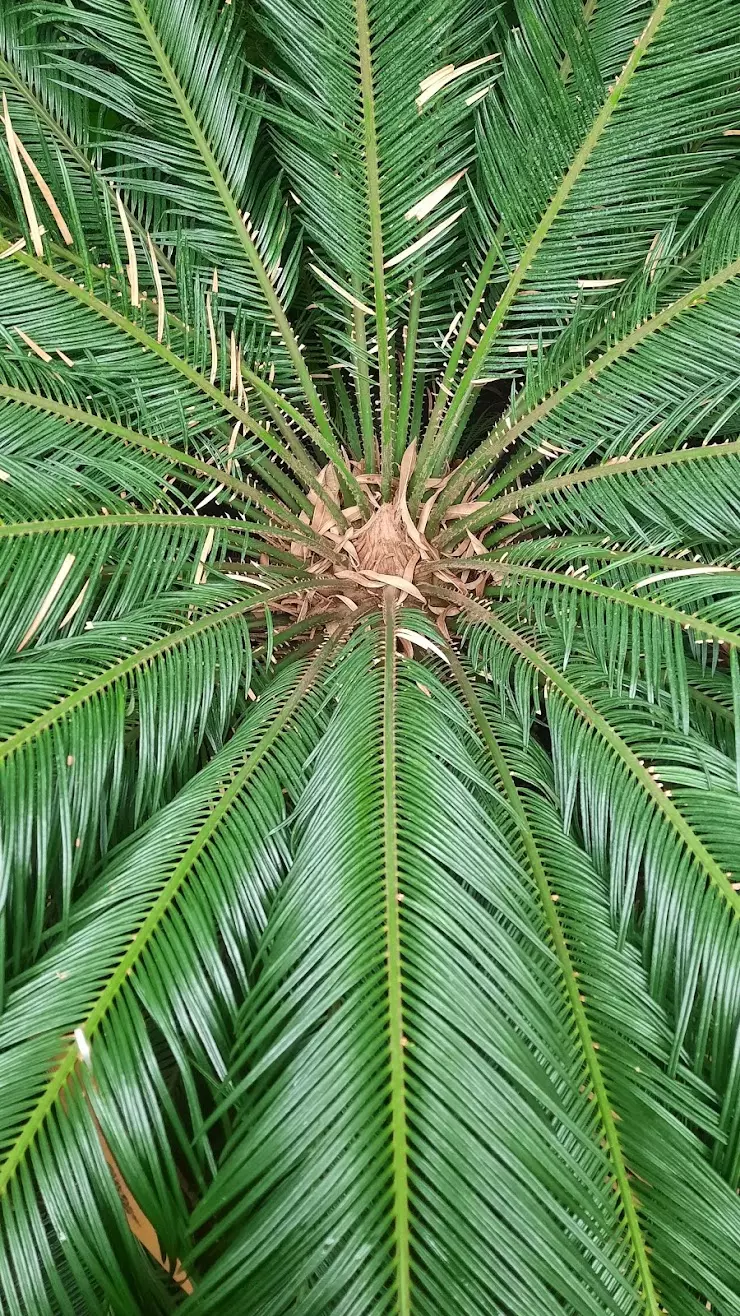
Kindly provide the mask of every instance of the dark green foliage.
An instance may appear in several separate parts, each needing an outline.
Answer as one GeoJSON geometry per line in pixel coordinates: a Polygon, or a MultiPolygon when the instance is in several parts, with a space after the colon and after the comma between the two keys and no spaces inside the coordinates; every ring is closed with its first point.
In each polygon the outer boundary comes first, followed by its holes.
{"type": "Polygon", "coordinates": [[[740,1316],[740,78],[740,0],[320,0],[4,0],[0,23],[0,829],[0,1313],[4,1316],[459,1316],[740,1316]]]}

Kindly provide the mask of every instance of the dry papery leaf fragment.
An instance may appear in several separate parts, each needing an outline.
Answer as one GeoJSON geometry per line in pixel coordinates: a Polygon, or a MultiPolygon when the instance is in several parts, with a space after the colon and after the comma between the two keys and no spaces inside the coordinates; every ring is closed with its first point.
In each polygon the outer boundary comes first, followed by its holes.
{"type": "Polygon", "coordinates": [[[21,652],[32,639],[50,611],[76,561],[75,555],[68,553],[65,557],[25,633],[17,647],[17,652],[21,652]]]}
{"type": "Polygon", "coordinates": [[[137,259],[132,232],[125,206],[119,193],[115,191],[114,193],[128,258],[128,262],[126,266],[126,272],[129,284],[129,293],[132,306],[138,307],[140,303],[137,259]]]}
{"type": "Polygon", "coordinates": [[[3,90],[2,97],[3,119],[9,153],[19,190],[35,255],[39,259],[43,258],[43,244],[41,240],[41,231],[29,186],[21,160],[16,137],[9,112],[6,94],[3,90]]]}
{"type": "Polygon", "coordinates": [[[65,245],[72,246],[74,241],[73,236],[55,199],[52,192],[30,154],[19,137],[14,133],[15,139],[19,154],[35,181],[55,221],[65,245]]]}
{"type": "MultiPolygon", "coordinates": [[[[152,1257],[171,1277],[184,1293],[191,1294],[194,1287],[179,1259],[175,1259],[173,1263],[163,1256],[155,1229],[140,1207],[128,1186],[110,1148],[90,1098],[87,1084],[95,1081],[86,1076],[91,1067],[92,1055],[91,1045],[82,1028],[76,1028],[72,1035],[77,1048],[79,1060],[73,1071],[73,1076],[79,1087],[94,1124],[104,1158],[109,1169],[125,1214],[128,1226],[133,1234],[152,1257]]],[[[64,1093],[61,1097],[64,1106],[64,1093]]]]}
{"type": "Polygon", "coordinates": [[[445,65],[419,83],[420,93],[416,99],[417,109],[421,112],[425,104],[442,89],[466,74],[500,57],[500,52],[495,52],[459,66],[452,63],[445,65]]]}

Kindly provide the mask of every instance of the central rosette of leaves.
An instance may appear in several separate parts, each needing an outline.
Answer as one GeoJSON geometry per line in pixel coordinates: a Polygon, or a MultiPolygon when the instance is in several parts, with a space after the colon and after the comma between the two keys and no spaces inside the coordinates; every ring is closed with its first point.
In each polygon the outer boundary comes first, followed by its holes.
{"type": "MultiPolygon", "coordinates": [[[[484,570],[466,562],[487,552],[483,543],[469,531],[452,555],[443,555],[438,543],[450,523],[480,504],[469,501],[449,508],[434,539],[427,539],[425,532],[433,506],[454,472],[443,478],[428,480],[418,520],[413,521],[406,497],[416,458],[415,444],[406,450],[390,501],[381,501],[379,475],[366,473],[361,464],[352,463],[352,473],[367,495],[369,515],[357,505],[345,505],[335,467],[328,465],[318,474],[318,488],[308,492],[314,515],[303,512],[300,518],[320,540],[315,545],[273,536],[275,544],[303,562],[308,572],[321,580],[322,589],[297,586],[295,598],[286,602],[285,609],[300,619],[327,611],[326,580],[335,579],[338,588],[333,598],[352,612],[361,607],[381,606],[384,589],[395,589],[400,603],[410,599],[430,613],[444,636],[449,639],[446,622],[461,611],[465,596],[481,597],[494,574],[489,564],[484,570]],[[341,508],[341,521],[331,508],[341,508]],[[460,559],[467,559],[464,567],[456,563],[460,559]]],[[[269,565],[268,553],[261,560],[269,565]]]]}
{"type": "Polygon", "coordinates": [[[405,573],[411,568],[412,573],[421,556],[418,545],[423,538],[417,528],[414,539],[406,528],[403,517],[396,503],[383,503],[357,533],[354,542],[359,567],[365,571],[408,579],[405,573]]]}

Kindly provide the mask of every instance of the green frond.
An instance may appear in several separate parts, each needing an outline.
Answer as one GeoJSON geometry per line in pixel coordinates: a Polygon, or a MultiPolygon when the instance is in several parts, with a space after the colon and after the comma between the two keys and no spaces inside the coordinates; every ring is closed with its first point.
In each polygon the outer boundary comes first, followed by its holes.
{"type": "Polygon", "coordinates": [[[281,503],[262,492],[256,483],[249,483],[231,474],[224,459],[224,469],[106,417],[85,406],[79,406],[27,389],[0,384],[0,404],[15,421],[5,444],[0,440],[5,490],[13,517],[38,514],[38,496],[30,498],[26,481],[37,460],[51,448],[56,462],[45,472],[51,486],[47,504],[57,513],[97,510],[98,498],[93,495],[126,497],[149,489],[155,511],[164,503],[164,509],[192,499],[173,498],[170,486],[178,476],[210,500],[240,495],[239,502],[268,512],[278,527],[290,528],[296,539],[316,542],[313,532],[281,503]],[[148,461],[127,462],[134,469],[122,491],[119,471],[126,469],[121,460],[121,449],[132,448],[150,455],[148,461]],[[95,469],[109,474],[109,482],[102,486],[86,470],[92,452],[96,453],[95,469]],[[77,490],[80,486],[95,498],[81,501],[77,490]],[[26,444],[20,445],[17,430],[22,424],[26,444]],[[36,443],[36,452],[29,448],[29,431],[36,443]],[[152,457],[164,465],[167,475],[157,466],[152,457]]]}
{"type": "Polygon", "coordinates": [[[565,833],[552,808],[532,798],[531,812],[536,843],[552,876],[565,935],[577,956],[579,983],[611,1099],[619,1115],[618,1127],[634,1176],[639,1176],[637,1192],[662,1304],[673,1312],[688,1310],[687,1291],[706,1291],[713,1306],[732,1308],[735,1297],[735,1256],[740,1219],[736,1194],[707,1164],[705,1139],[715,1137],[721,1146],[722,1133],[714,1094],[692,1072],[685,1059],[678,1064],[673,1083],[668,1082],[673,1041],[670,1023],[651,990],[650,980],[633,945],[620,950],[611,925],[608,887],[581,849],[565,833]]]}
{"type": "Polygon", "coordinates": [[[587,1094],[582,1085],[584,1059],[562,1009],[557,968],[541,943],[545,915],[529,885],[510,880],[520,867],[507,842],[507,814],[501,832],[464,779],[479,777],[452,725],[403,669],[356,668],[361,649],[336,669],[338,710],[315,758],[294,862],[268,927],[259,984],[244,1008],[228,1106],[235,1122],[224,1160],[195,1218],[196,1228],[210,1227],[194,1257],[202,1265],[219,1246],[198,1293],[198,1308],[214,1311],[247,1287],[255,1306],[287,1311],[298,1301],[312,1310],[411,1310],[411,1300],[436,1308],[465,1292],[474,1310],[512,1298],[541,1305],[556,1293],[569,1311],[612,1310],[615,1283],[627,1300],[633,1277],[587,1094]],[[507,970],[506,985],[490,980],[484,965],[492,944],[507,970]],[[501,1211],[500,1189],[517,1184],[516,1216],[501,1211]],[[577,1154],[581,1204],[576,1210],[567,1168],[577,1154]],[[455,1204],[463,1196],[470,1215],[461,1234],[455,1204]],[[542,1156],[552,1168],[546,1184],[534,1172],[542,1156]],[[533,1245],[540,1258],[539,1278],[530,1267],[533,1245]],[[316,889],[317,870],[336,877],[316,889]],[[526,997],[528,1027],[520,1027],[526,997]],[[519,953],[530,947],[526,970],[519,953]],[[480,1263],[493,1253],[495,1268],[480,1263]]]}
{"type": "MultiPolygon", "coordinates": [[[[584,529],[629,541],[640,538],[661,549],[675,549],[688,540],[689,544],[707,544],[711,550],[735,544],[737,509],[734,493],[737,487],[737,459],[740,452],[740,441],[732,440],[699,447],[676,447],[652,456],[613,458],[561,475],[549,475],[527,486],[526,495],[518,491],[502,497],[495,506],[499,515],[511,515],[515,508],[535,509],[535,520],[551,528],[584,529]],[[564,488],[573,491],[566,511],[562,494],[564,488]]],[[[466,526],[473,530],[492,521],[489,510],[472,514],[466,526]]]]}
{"type": "Polygon", "coordinates": [[[528,354],[541,352],[540,341],[556,339],[577,311],[585,322],[604,323],[624,285],[647,267],[653,278],[670,252],[673,229],[689,223],[736,160],[737,144],[723,133],[735,126],[740,92],[733,70],[737,52],[727,35],[728,8],[718,3],[702,5],[701,14],[680,0],[662,6],[646,4],[584,6],[576,4],[554,7],[524,4],[520,31],[513,33],[502,61],[502,80],[479,108],[479,174],[503,224],[502,244],[509,267],[514,269],[581,143],[589,143],[587,158],[526,274],[506,324],[479,374],[485,376],[529,367],[528,354]],[[650,26],[651,39],[602,134],[591,141],[590,121],[650,26]]]}
{"type": "Polygon", "coordinates": [[[31,646],[4,663],[0,681],[3,690],[2,763],[3,866],[12,973],[37,953],[45,928],[59,917],[67,924],[76,884],[89,882],[90,873],[113,842],[156,811],[189,778],[203,754],[221,745],[235,712],[244,704],[251,678],[249,615],[280,592],[244,591],[241,601],[234,603],[234,588],[204,586],[169,596],[159,593],[148,604],[113,620],[88,623],[81,634],[31,646]]]}
{"type": "MultiPolygon", "coordinates": [[[[705,108],[716,104],[706,90],[706,69],[717,76],[717,91],[724,91],[732,58],[718,4],[706,6],[697,54],[682,0],[665,0],[650,12],[618,77],[609,87],[587,129],[578,126],[594,89],[574,95],[575,119],[570,130],[580,144],[556,187],[557,163],[553,182],[539,181],[542,198],[523,229],[520,248],[505,265],[492,306],[483,309],[472,352],[457,383],[456,376],[473,320],[458,332],[421,452],[421,474],[440,470],[460,439],[459,429],[473,402],[476,381],[493,379],[511,370],[512,359],[519,355],[520,370],[552,346],[577,307],[586,333],[608,326],[615,288],[634,276],[640,281],[653,277],[664,251],[669,252],[679,213],[692,217],[712,196],[734,151],[731,135],[738,110],[736,80],[716,113],[705,108]],[[666,168],[664,121],[670,121],[670,142],[679,160],[676,168],[666,168]],[[541,295],[552,321],[538,324],[536,304],[541,295]],[[641,202],[645,186],[657,197],[648,212],[641,202]],[[635,156],[634,132],[645,143],[643,156],[635,156]],[[515,309],[529,292],[534,294],[519,318],[515,309]],[[590,310],[606,291],[606,310],[590,310]],[[674,111],[678,87],[684,121],[674,111]],[[489,358],[494,345],[504,350],[504,358],[489,358]],[[632,202],[629,179],[634,166],[634,197],[632,202]],[[613,188],[616,168],[623,190],[613,188]],[[667,197],[661,214],[660,195],[667,197]]],[[[485,263],[486,283],[476,287],[469,309],[476,316],[501,252],[501,234],[496,234],[485,263]]],[[[517,89],[534,116],[540,82],[529,72],[517,89]]],[[[516,197],[526,193],[519,183],[519,162],[509,141],[506,176],[517,179],[516,197]]],[[[563,80],[554,64],[549,75],[554,88],[563,80]]],[[[590,42],[585,25],[579,41],[586,51],[590,42]]],[[[538,70],[547,66],[547,57],[538,49],[538,70]]],[[[490,138],[508,140],[491,126],[490,138]]],[[[578,61],[588,79],[588,58],[578,61]]],[[[518,103],[512,93],[505,112],[518,103]]],[[[568,156],[568,133],[560,149],[568,156]]]]}
{"type": "MultiPolygon", "coordinates": [[[[622,589],[588,574],[579,552],[572,554],[565,573],[509,561],[510,553],[494,559],[500,598],[513,601],[519,617],[527,616],[534,631],[549,639],[555,634],[563,645],[563,667],[567,666],[571,652],[588,652],[600,666],[610,692],[619,694],[626,688],[633,697],[639,682],[650,705],[664,692],[670,702],[676,724],[688,729],[692,688],[688,662],[705,669],[715,665],[721,645],[730,658],[730,697],[734,702],[737,677],[737,649],[740,642],[740,599],[735,568],[698,564],[675,566],[663,561],[660,569],[645,577],[643,558],[627,560],[620,569],[625,578],[622,589]]],[[[466,560],[451,562],[447,570],[465,570],[466,560]]]]}
{"type": "MultiPolygon", "coordinates": [[[[167,1140],[202,1134],[202,1118],[187,1061],[208,1066],[213,1084],[222,1076],[230,1038],[225,1003],[248,990],[247,960],[259,937],[286,856],[285,845],[261,841],[258,819],[279,824],[285,808],[277,764],[288,765],[297,748],[304,758],[315,734],[310,717],[283,742],[280,738],[290,717],[302,704],[317,671],[318,661],[256,705],[237,734],[161,815],[113,856],[77,908],[65,937],[57,932],[47,953],[9,996],[6,1012],[3,1144],[7,1153],[3,1172],[5,1264],[28,1311],[42,1308],[54,1279],[47,1257],[53,1238],[71,1273],[68,1300],[78,1302],[97,1289],[111,1302],[117,1279],[101,1243],[108,1227],[117,1228],[119,1248],[128,1241],[124,1215],[109,1211],[113,1186],[85,1101],[89,1101],[135,1200],[149,1208],[172,1257],[184,1246],[188,1204],[181,1184],[167,1176],[167,1140]],[[48,1141],[67,1124],[70,1102],[78,1103],[70,1133],[88,1176],[87,1222],[82,1210],[61,1235],[58,1218],[39,1211],[31,1220],[36,1233],[47,1238],[46,1248],[31,1258],[23,1233],[14,1228],[13,1209],[33,1182],[41,1180],[47,1201],[64,1191],[65,1158],[47,1156],[48,1141]],[[149,1048],[149,1083],[138,1095],[136,1133],[127,1116],[126,1083],[127,1059],[146,1037],[144,1018],[156,1019],[170,1056],[149,1048]],[[165,1095],[171,1065],[183,1067],[189,1114],[185,1128],[165,1095]],[[87,1224],[106,1208],[114,1219],[88,1238],[87,1224]],[[94,1055],[94,1085],[83,1077],[87,1056],[94,1055]],[[222,956],[225,943],[233,959],[234,988],[222,956]],[[64,1034],[82,1012],[86,1021],[72,1039],[64,1034]],[[241,916],[235,918],[235,893],[243,899],[241,916]],[[221,1013],[221,1055],[214,1039],[221,1013]]],[[[165,1310],[166,1276],[144,1263],[128,1235],[133,1287],[146,1272],[157,1310],[165,1310]]],[[[190,1170],[201,1185],[208,1174],[209,1155],[190,1156],[190,1170]]]]}
{"type": "Polygon", "coordinates": [[[494,50],[479,55],[482,28],[471,5],[462,45],[452,10],[445,4],[423,5],[411,0],[389,11],[382,5],[352,2],[303,7],[299,15],[290,5],[261,5],[261,26],[275,63],[269,79],[277,103],[265,112],[275,121],[277,145],[313,253],[311,267],[317,300],[325,308],[334,339],[350,357],[357,386],[366,457],[374,463],[370,379],[377,375],[380,394],[379,424],[386,468],[392,459],[395,371],[387,345],[406,303],[410,284],[422,295],[423,333],[430,337],[436,331],[427,314],[426,288],[443,272],[455,250],[455,226],[466,206],[463,177],[472,157],[472,112],[465,98],[482,78],[489,80],[494,50]],[[447,57],[453,51],[459,74],[446,91],[444,77],[435,93],[433,79],[450,66],[447,57]]]}
{"type": "Polygon", "coordinates": [[[673,1033],[672,1066],[686,1045],[699,1073],[710,1070],[704,1058],[707,1048],[712,1051],[711,1074],[721,1087],[734,1079],[734,1034],[740,1021],[737,998],[726,976],[735,958],[740,901],[725,871],[676,804],[654,765],[647,765],[634,738],[634,725],[645,719],[645,710],[612,698],[592,679],[584,688],[576,666],[566,675],[518,631],[493,616],[480,623],[473,642],[477,665],[483,663],[529,721],[532,699],[539,703],[538,681],[545,680],[543,707],[551,739],[556,788],[567,829],[576,811],[587,852],[609,883],[611,906],[622,942],[640,923],[643,956],[653,990],[670,1015],[673,1033]],[[670,919],[662,912],[670,906],[670,919]]]}
{"type": "MultiPolygon", "coordinates": [[[[132,498],[136,506],[174,511],[181,501],[171,486],[163,482],[160,472],[137,451],[112,442],[107,435],[66,425],[50,412],[34,412],[3,398],[0,402],[0,469],[3,477],[0,486],[3,518],[12,521],[42,518],[50,513],[54,516],[76,516],[111,511],[132,498]]],[[[36,401],[36,394],[28,394],[29,401],[36,401]]]]}
{"type": "Polygon", "coordinates": [[[192,300],[195,324],[187,328],[175,316],[159,314],[159,301],[152,305],[146,297],[137,308],[130,303],[128,281],[111,278],[106,268],[82,269],[65,255],[51,266],[7,245],[8,259],[0,267],[4,312],[0,322],[14,354],[5,364],[5,381],[32,380],[36,392],[67,397],[72,403],[93,397],[102,413],[128,420],[131,426],[219,460],[228,452],[230,470],[243,465],[254,470],[283,497],[294,502],[302,493],[269,460],[274,453],[302,478],[312,475],[313,466],[295,434],[288,448],[260,422],[263,389],[277,397],[242,360],[242,345],[227,337],[222,311],[214,310],[210,294],[192,300]],[[87,273],[87,287],[74,277],[87,273]]]}
{"type": "Polygon", "coordinates": [[[615,320],[609,332],[614,341],[557,388],[548,388],[547,376],[528,381],[511,409],[457,473],[436,514],[437,518],[469,482],[490,468],[519,438],[524,438],[532,454],[524,470],[538,466],[543,456],[550,460],[548,478],[553,478],[577,464],[580,475],[594,454],[606,460],[630,461],[634,455],[659,450],[666,443],[676,448],[698,438],[708,443],[715,437],[735,434],[733,389],[726,376],[734,377],[736,344],[721,328],[737,301],[740,260],[735,258],[662,308],[636,324],[629,303],[625,320],[615,320]],[[720,358],[717,371],[705,347],[712,341],[720,358]],[[598,381],[598,419],[593,419],[594,382],[598,381]],[[640,374],[641,388],[634,390],[635,371],[640,374]]]}
{"type": "MultiPolygon", "coordinates": [[[[283,264],[283,245],[289,228],[284,207],[275,208],[271,183],[261,197],[250,189],[252,166],[259,123],[255,105],[245,93],[243,39],[230,12],[185,1],[177,7],[132,2],[123,7],[93,0],[72,9],[60,7],[52,15],[69,38],[69,58],[58,49],[48,53],[76,91],[115,113],[108,131],[103,128],[98,144],[108,143],[119,159],[120,182],[134,198],[139,192],[161,197],[165,205],[156,208],[159,241],[174,247],[187,236],[190,248],[198,252],[209,277],[215,264],[231,296],[251,302],[255,314],[264,313],[267,271],[283,264]],[[250,216],[250,229],[240,220],[244,210],[250,216]]],[[[283,293],[292,263],[289,255],[284,267],[273,275],[274,295],[283,293]]]]}
{"type": "Polygon", "coordinates": [[[262,359],[278,370],[286,383],[296,380],[333,455],[339,455],[330,426],[285,310],[294,287],[299,249],[290,237],[290,218],[276,177],[258,151],[259,108],[250,94],[243,42],[230,9],[195,0],[184,0],[176,6],[134,0],[123,8],[106,0],[91,0],[72,9],[60,7],[55,15],[78,57],[52,55],[66,81],[71,79],[78,94],[98,100],[112,115],[113,126],[99,138],[118,158],[118,184],[130,192],[162,198],[163,206],[157,206],[155,237],[165,245],[184,246],[188,262],[196,261],[196,278],[204,285],[216,269],[223,294],[241,318],[262,331],[262,359]]]}

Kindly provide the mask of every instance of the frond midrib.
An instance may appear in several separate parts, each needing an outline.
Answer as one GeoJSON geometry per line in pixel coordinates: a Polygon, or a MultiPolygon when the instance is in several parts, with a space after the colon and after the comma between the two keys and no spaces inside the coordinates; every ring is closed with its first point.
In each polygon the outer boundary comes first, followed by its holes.
{"type": "MultiPolygon", "coordinates": [[[[496,560],[496,571],[528,580],[550,583],[563,589],[591,595],[653,616],[666,623],[673,623],[685,630],[691,630],[708,641],[727,645],[733,648],[740,646],[740,633],[716,625],[692,613],[685,612],[661,601],[652,600],[623,590],[553,571],[496,560]]],[[[444,569],[451,570],[479,569],[484,559],[478,557],[471,559],[459,559],[443,560],[444,569]]],[[[717,574],[738,574],[735,568],[717,567],[717,574]]],[[[709,568],[704,575],[712,574],[709,568]]]]}
{"type": "Polygon", "coordinates": [[[133,512],[129,513],[77,515],[66,518],[52,518],[42,521],[29,521],[7,522],[0,524],[0,539],[20,538],[78,530],[144,526],[181,527],[202,530],[217,529],[227,533],[252,533],[254,528],[250,523],[218,517],[196,514],[133,512]]]}
{"type": "Polygon", "coordinates": [[[378,146],[375,119],[375,94],[370,31],[367,0],[354,0],[357,27],[365,152],[366,182],[374,290],[374,303],[377,338],[380,402],[381,464],[383,498],[387,499],[390,493],[393,459],[390,372],[384,262],[378,146]]]}
{"type": "Polygon", "coordinates": [[[396,629],[393,590],[384,594],[383,719],[382,761],[384,870],[385,878],[386,959],[390,1072],[390,1108],[393,1178],[396,1291],[399,1316],[410,1316],[411,1310],[408,1148],[403,1013],[403,975],[401,946],[398,826],[396,729],[396,629]]]}

